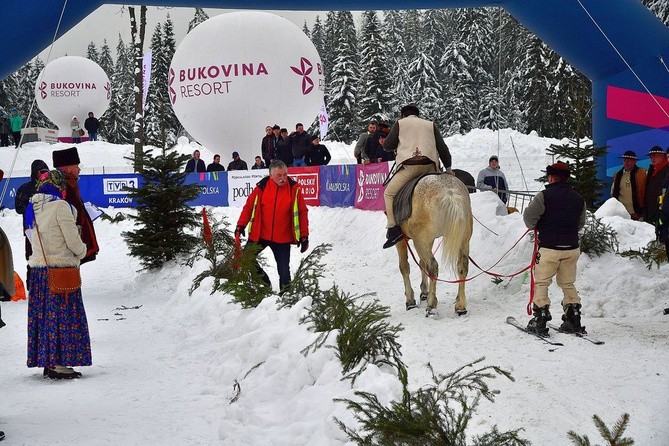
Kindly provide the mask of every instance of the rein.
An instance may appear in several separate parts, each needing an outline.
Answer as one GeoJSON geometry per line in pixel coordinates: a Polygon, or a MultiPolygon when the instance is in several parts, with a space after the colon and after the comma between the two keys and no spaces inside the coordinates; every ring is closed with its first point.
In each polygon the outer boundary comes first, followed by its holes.
{"type": "Polygon", "coordinates": [[[529,269],[530,271],[530,296],[527,308],[528,315],[532,315],[531,307],[534,297],[534,271],[532,268],[536,261],[538,250],[538,238],[536,233],[536,229],[527,229],[522,235],[489,269],[485,270],[478,265],[469,255],[468,260],[477,268],[481,271],[477,274],[469,278],[454,280],[439,279],[428,274],[421,266],[408,242],[409,238],[404,235],[404,242],[406,243],[408,251],[416,264],[422,272],[429,278],[436,281],[448,283],[460,283],[467,282],[476,278],[483,274],[486,274],[495,277],[511,278],[521,274],[529,269]],[[503,274],[491,272],[491,269],[498,265],[506,255],[514,249],[518,244],[531,230],[534,234],[533,251],[531,261],[526,267],[512,274],[503,274]]]}

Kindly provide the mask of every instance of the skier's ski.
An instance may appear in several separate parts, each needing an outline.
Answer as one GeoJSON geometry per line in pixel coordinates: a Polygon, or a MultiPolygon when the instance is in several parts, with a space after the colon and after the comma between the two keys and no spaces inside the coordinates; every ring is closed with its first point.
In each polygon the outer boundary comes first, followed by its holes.
{"type": "Polygon", "coordinates": [[[586,333],[570,332],[562,330],[558,325],[548,323],[547,326],[552,329],[558,332],[566,334],[570,334],[583,339],[592,343],[596,345],[600,345],[604,344],[604,341],[599,340],[593,337],[586,333]]]}
{"type": "Polygon", "coordinates": [[[513,317],[509,316],[506,320],[507,323],[528,334],[534,336],[548,344],[556,346],[564,346],[564,344],[558,342],[552,341],[546,337],[533,332],[528,331],[526,327],[522,325],[513,317]]]}

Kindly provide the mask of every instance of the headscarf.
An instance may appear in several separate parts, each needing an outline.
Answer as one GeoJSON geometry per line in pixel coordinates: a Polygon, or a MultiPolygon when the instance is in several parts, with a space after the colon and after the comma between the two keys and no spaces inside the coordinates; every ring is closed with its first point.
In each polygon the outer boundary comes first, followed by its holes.
{"type": "MultiPolygon", "coordinates": [[[[35,193],[40,193],[52,196],[54,200],[59,200],[65,198],[66,179],[64,174],[58,170],[50,170],[52,171],[38,173],[36,180],[36,188],[35,193]]],[[[26,212],[26,227],[33,228],[35,220],[34,204],[27,207],[26,212]]]]}

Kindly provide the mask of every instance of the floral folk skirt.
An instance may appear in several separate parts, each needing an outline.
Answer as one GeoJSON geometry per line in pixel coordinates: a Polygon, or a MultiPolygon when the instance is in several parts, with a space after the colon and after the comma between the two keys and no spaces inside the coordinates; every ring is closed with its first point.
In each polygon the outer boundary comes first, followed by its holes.
{"type": "Polygon", "coordinates": [[[28,308],[28,332],[27,367],[53,367],[57,365],[73,367],[78,366],[88,366],[92,365],[89,330],[80,288],[68,294],[67,300],[63,294],[54,294],[49,291],[47,267],[33,267],[31,271],[31,278],[28,308]]]}

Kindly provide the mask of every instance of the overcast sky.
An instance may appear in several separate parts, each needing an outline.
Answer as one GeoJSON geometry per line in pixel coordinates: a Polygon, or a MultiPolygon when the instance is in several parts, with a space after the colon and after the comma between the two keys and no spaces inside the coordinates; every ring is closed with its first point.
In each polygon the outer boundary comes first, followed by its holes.
{"type": "MultiPolygon", "coordinates": [[[[114,58],[119,32],[126,44],[130,42],[130,19],[127,7],[119,5],[103,5],[55,42],[51,55],[50,60],[67,55],[72,56],[85,56],[88,44],[93,41],[99,49],[105,39],[112,50],[112,54],[114,58]]],[[[147,27],[145,48],[147,48],[156,25],[165,22],[168,13],[174,24],[175,39],[178,45],[185,35],[188,27],[188,23],[194,16],[195,8],[158,7],[152,6],[147,8],[147,27]]],[[[305,19],[310,30],[318,14],[323,22],[328,11],[266,11],[280,15],[293,22],[302,30],[305,19]]],[[[211,17],[233,10],[205,8],[205,12],[211,17]]],[[[38,55],[46,64],[49,48],[47,48],[38,55]]]]}

